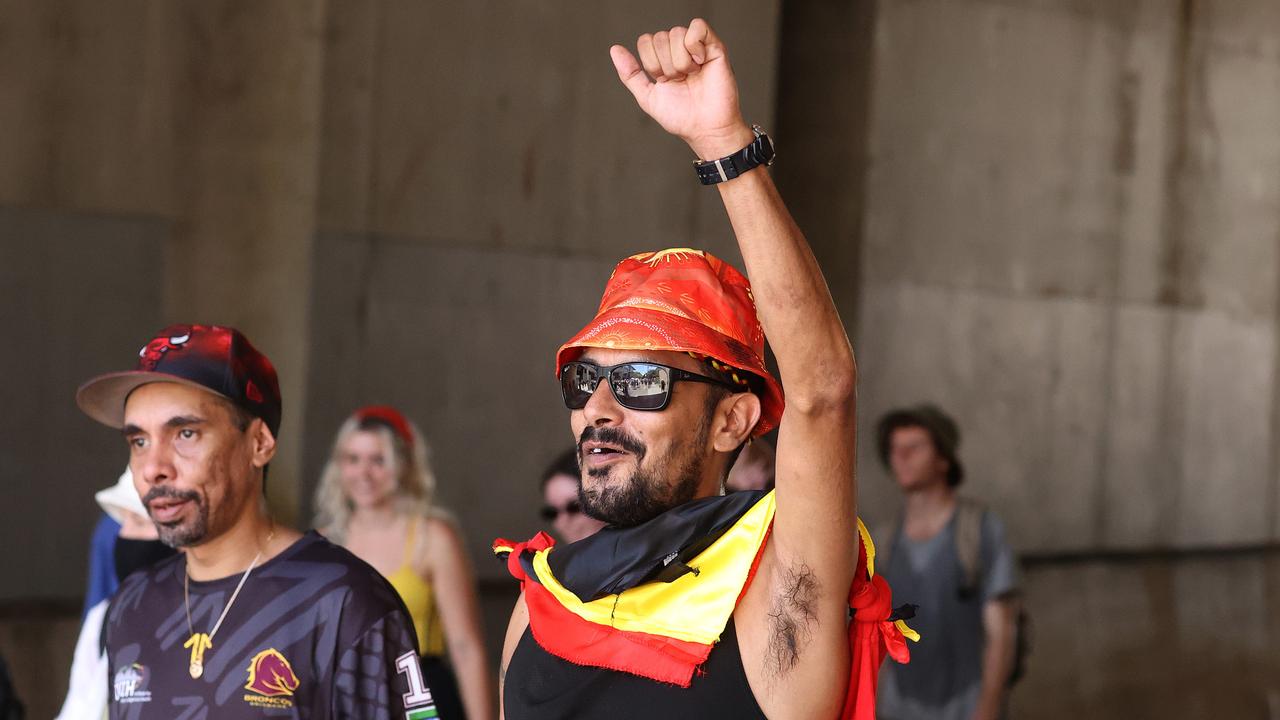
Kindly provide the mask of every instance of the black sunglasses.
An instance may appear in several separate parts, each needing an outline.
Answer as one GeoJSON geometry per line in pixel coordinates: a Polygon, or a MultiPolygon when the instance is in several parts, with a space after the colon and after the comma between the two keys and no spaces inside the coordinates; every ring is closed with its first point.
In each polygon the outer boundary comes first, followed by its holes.
{"type": "Polygon", "coordinates": [[[575,361],[563,365],[559,376],[565,404],[571,411],[584,407],[601,381],[607,379],[609,388],[620,405],[630,410],[651,411],[662,410],[668,405],[674,383],[680,381],[693,381],[719,385],[734,391],[738,390],[726,381],[655,363],[643,362],[632,362],[606,367],[583,361],[575,361]]]}
{"type": "Polygon", "coordinates": [[[547,522],[554,522],[562,512],[571,516],[581,513],[582,509],[580,502],[576,500],[572,500],[564,508],[560,508],[550,505],[544,505],[539,512],[543,520],[547,522]]]}

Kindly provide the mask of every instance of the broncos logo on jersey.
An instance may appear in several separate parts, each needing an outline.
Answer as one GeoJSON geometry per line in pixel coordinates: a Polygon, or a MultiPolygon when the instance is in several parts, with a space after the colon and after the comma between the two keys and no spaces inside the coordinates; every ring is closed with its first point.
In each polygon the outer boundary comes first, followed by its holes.
{"type": "Polygon", "coordinates": [[[277,650],[271,648],[260,652],[251,659],[248,669],[249,675],[245,689],[267,697],[290,696],[299,686],[299,681],[287,659],[277,650]]]}

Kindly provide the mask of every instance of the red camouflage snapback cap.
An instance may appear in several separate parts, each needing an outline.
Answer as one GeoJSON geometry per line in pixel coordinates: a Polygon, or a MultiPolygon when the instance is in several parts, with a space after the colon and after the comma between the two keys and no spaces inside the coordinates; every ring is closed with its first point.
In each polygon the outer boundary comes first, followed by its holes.
{"type": "Polygon", "coordinates": [[[77,390],[76,403],[90,417],[108,426],[119,428],[124,424],[125,401],[131,392],[142,385],[155,382],[174,382],[211,391],[263,420],[273,435],[277,435],[281,420],[282,404],[276,371],[267,357],[258,351],[240,331],[230,327],[214,325],[177,324],[165,328],[140,349],[135,370],[103,374],[88,381],[77,390]]]}

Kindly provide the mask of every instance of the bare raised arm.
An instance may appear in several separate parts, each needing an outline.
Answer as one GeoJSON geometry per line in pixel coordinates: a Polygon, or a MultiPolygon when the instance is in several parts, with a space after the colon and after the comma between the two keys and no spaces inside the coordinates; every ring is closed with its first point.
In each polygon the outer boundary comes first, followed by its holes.
{"type": "MultiPolygon", "coordinates": [[[[826,649],[836,652],[845,630],[846,599],[855,568],[856,542],[855,422],[856,370],[852,349],[820,269],[804,237],[785,206],[766,169],[757,169],[717,185],[745,261],[761,320],[777,360],[788,403],[779,430],[776,477],[777,509],[771,543],[774,605],[769,614],[780,640],[774,661],[780,673],[794,667],[808,639],[820,636],[826,649]]],[[[638,38],[639,59],[620,45],[610,50],[618,74],[641,108],[669,132],[683,139],[700,159],[711,160],[735,153],[755,138],[740,112],[737,86],[724,45],[704,20],[693,20],[689,26],[638,38]]]]}

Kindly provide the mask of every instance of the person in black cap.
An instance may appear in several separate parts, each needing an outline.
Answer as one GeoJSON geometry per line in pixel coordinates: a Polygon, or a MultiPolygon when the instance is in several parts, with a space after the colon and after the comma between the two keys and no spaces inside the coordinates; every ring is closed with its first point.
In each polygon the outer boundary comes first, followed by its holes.
{"type": "Polygon", "coordinates": [[[1003,714],[1015,658],[1018,609],[1017,562],[999,518],[977,501],[956,493],[966,474],[958,456],[960,432],[954,420],[934,405],[925,405],[893,410],[880,419],[877,430],[878,455],[905,495],[903,516],[877,532],[878,565],[898,595],[919,606],[911,624],[923,637],[913,648],[910,665],[887,665],[878,700],[878,717],[887,720],[994,720],[1003,714]]]}
{"type": "Polygon", "coordinates": [[[280,390],[273,365],[236,329],[211,325],[175,325],[164,329],[141,349],[135,370],[96,377],[78,389],[77,404],[93,419],[121,430],[127,444],[136,487],[162,541],[185,552],[124,580],[108,610],[104,631],[110,687],[110,718],[259,717],[265,712],[296,718],[434,718],[437,713],[418,666],[413,626],[393,590],[373,568],[313,532],[303,535],[273,523],[261,494],[268,464],[274,455],[281,418],[280,390]]]}

